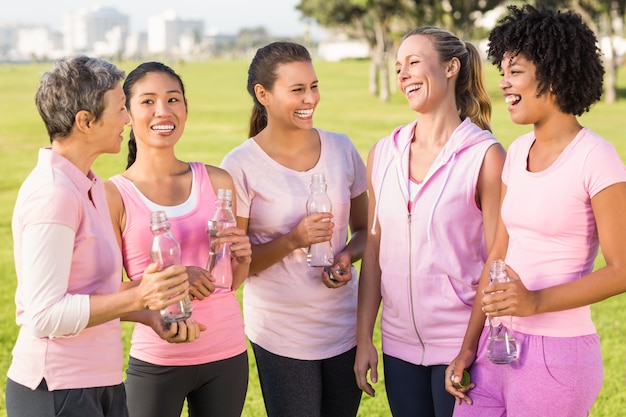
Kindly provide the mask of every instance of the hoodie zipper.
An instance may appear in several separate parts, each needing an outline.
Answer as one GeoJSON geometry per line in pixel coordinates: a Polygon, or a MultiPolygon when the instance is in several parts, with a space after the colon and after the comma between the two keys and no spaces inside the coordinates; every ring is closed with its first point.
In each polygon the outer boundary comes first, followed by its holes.
{"type": "Polygon", "coordinates": [[[408,246],[409,250],[408,254],[409,258],[409,293],[410,301],[411,317],[413,328],[421,346],[422,350],[422,355],[420,363],[424,363],[425,353],[425,345],[419,331],[415,316],[415,310],[414,305],[415,301],[413,298],[414,291],[413,293],[412,255],[412,249],[411,216],[411,212],[409,211],[407,216],[408,236],[408,246]]]}

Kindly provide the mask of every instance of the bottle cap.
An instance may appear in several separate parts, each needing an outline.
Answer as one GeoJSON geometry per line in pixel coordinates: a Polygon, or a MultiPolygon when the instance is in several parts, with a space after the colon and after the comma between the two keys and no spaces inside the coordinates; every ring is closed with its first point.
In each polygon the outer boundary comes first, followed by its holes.
{"type": "Polygon", "coordinates": [[[470,375],[468,371],[467,370],[463,370],[461,379],[458,383],[454,381],[454,373],[452,376],[452,385],[456,388],[464,388],[470,385],[470,375]]]}
{"type": "Polygon", "coordinates": [[[165,222],[168,220],[165,211],[155,211],[151,213],[151,223],[153,224],[165,222]]]}
{"type": "Polygon", "coordinates": [[[499,277],[506,273],[506,265],[504,261],[505,260],[499,259],[491,262],[490,267],[490,273],[495,276],[499,277]]]}
{"type": "Polygon", "coordinates": [[[230,189],[223,189],[219,188],[217,194],[217,199],[221,200],[225,200],[232,201],[232,190],[230,189]]]}
{"type": "Polygon", "coordinates": [[[321,173],[314,173],[311,178],[311,182],[316,183],[324,183],[325,181],[325,174],[321,173]]]}

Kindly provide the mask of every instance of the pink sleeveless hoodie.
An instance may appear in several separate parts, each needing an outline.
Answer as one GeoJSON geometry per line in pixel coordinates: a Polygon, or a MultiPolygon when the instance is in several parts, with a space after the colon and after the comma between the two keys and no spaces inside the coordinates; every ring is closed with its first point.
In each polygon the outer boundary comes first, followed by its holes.
{"type": "Polygon", "coordinates": [[[466,330],[476,289],[486,256],[481,212],[475,201],[476,184],[485,154],[488,148],[497,142],[489,131],[484,131],[466,118],[454,132],[437,157],[409,205],[409,150],[417,120],[408,125],[397,128],[393,133],[376,144],[372,175],[372,182],[376,200],[374,219],[381,226],[380,245],[381,288],[383,300],[381,327],[383,352],[411,363],[427,366],[448,363],[457,355],[466,330]]]}

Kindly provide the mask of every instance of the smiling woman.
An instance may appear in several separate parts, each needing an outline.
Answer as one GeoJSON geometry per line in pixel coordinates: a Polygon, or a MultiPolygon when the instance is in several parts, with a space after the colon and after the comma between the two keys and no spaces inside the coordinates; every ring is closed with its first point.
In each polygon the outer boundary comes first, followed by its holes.
{"type": "Polygon", "coordinates": [[[505,151],[490,132],[491,103],[485,89],[481,63],[477,49],[448,31],[433,27],[419,27],[405,35],[398,49],[396,62],[397,82],[411,109],[420,114],[416,120],[395,130],[372,147],[368,158],[369,202],[369,231],[362,264],[359,294],[358,329],[358,346],[355,369],[359,386],[369,395],[374,395],[373,383],[378,379],[378,356],[372,340],[377,314],[382,301],[381,327],[386,390],[393,416],[451,416],[455,399],[445,391],[444,371],[461,345],[480,273],[495,233],[500,192],[500,176],[505,151]]]}
{"type": "MultiPolygon", "coordinates": [[[[216,59],[211,61],[174,63],[172,67],[184,77],[187,96],[191,104],[184,139],[177,144],[177,155],[218,164],[224,155],[246,137],[251,98],[243,87],[249,62],[216,59]]],[[[322,100],[315,112],[315,122],[322,126],[326,125],[348,134],[363,156],[377,138],[384,136],[390,128],[411,118],[412,114],[403,95],[397,90],[389,103],[383,103],[367,94],[368,60],[333,62],[315,60],[315,69],[320,82],[322,100]]],[[[0,218],[10,219],[19,186],[32,167],[37,150],[46,140],[46,132],[33,103],[33,97],[40,75],[49,68],[50,64],[0,64],[0,89],[3,95],[0,106],[0,218]]],[[[604,379],[602,390],[590,413],[591,417],[620,416],[626,399],[623,383],[626,372],[626,345],[622,342],[626,329],[626,293],[595,304],[591,307],[593,320],[599,334],[603,351],[604,379]]],[[[11,350],[18,332],[15,320],[13,299],[16,285],[10,223],[4,220],[0,226],[0,264],[0,356],[0,374],[6,375],[11,359],[11,350]]],[[[624,126],[623,117],[626,112],[626,99],[613,104],[600,101],[580,119],[587,127],[607,138],[617,149],[622,159],[626,161],[626,144],[621,135],[624,126]]],[[[514,137],[527,132],[528,126],[511,124],[501,91],[497,87],[500,80],[496,66],[484,66],[487,87],[494,109],[491,125],[494,133],[506,146],[514,137]]],[[[247,396],[242,417],[266,417],[253,354],[250,348],[250,376],[247,396]]],[[[390,415],[383,378],[380,374],[375,398],[365,397],[361,403],[358,416],[366,417],[390,415]]],[[[104,179],[124,170],[126,155],[124,150],[118,155],[101,155],[92,168],[104,179]]],[[[133,323],[122,323],[125,352],[127,356],[133,323]]],[[[6,417],[5,398],[0,394],[0,417],[6,417]]],[[[373,336],[375,346],[380,347],[380,332],[376,324],[373,336]]],[[[620,71],[618,85],[626,85],[626,71],[620,71]]],[[[137,64],[125,62],[119,67],[131,71],[137,64]]],[[[596,269],[605,265],[601,254],[596,261],[596,269]]],[[[236,295],[241,298],[241,286],[236,295]]],[[[182,415],[187,416],[186,408],[182,415]]]]}
{"type": "MultiPolygon", "coordinates": [[[[233,182],[227,172],[215,166],[179,160],[175,154],[175,148],[184,134],[188,111],[185,90],[181,77],[169,67],[159,62],[146,62],[131,71],[123,84],[132,126],[127,169],[124,173],[113,176],[106,184],[112,223],[124,261],[124,268],[133,286],[143,281],[142,271],[150,261],[148,248],[152,237],[148,221],[152,211],[166,212],[173,233],[180,238],[182,260],[189,278],[193,309],[192,318],[169,324],[163,323],[158,312],[144,311],[124,318],[137,322],[134,329],[125,384],[128,392],[128,406],[131,417],[179,417],[185,401],[194,416],[239,417],[243,408],[248,380],[248,362],[241,310],[234,292],[247,276],[250,262],[250,242],[243,229],[236,227],[225,228],[209,241],[207,234],[207,222],[215,208],[217,189],[233,190],[233,182]],[[232,257],[233,288],[215,288],[214,279],[206,269],[210,246],[230,245],[232,257]],[[199,334],[210,325],[210,335],[199,334]]],[[[238,202],[233,197],[233,208],[238,202]]]]}
{"type": "Polygon", "coordinates": [[[247,89],[254,102],[248,139],[225,156],[221,164],[232,174],[240,203],[236,214],[239,222],[248,232],[253,247],[250,275],[243,289],[243,301],[246,332],[254,350],[263,396],[268,416],[318,416],[355,417],[362,395],[354,380],[353,367],[355,351],[355,320],[358,282],[353,264],[361,258],[365,235],[367,202],[364,164],[355,147],[346,135],[314,128],[313,115],[320,100],[319,83],[308,51],[304,46],[289,42],[275,42],[260,48],[249,66],[247,89]],[[306,214],[311,175],[325,174],[334,212],[306,214]],[[333,278],[320,267],[308,267],[306,250],[310,245],[329,241],[334,249],[333,278]]]}
{"type": "Polygon", "coordinates": [[[510,282],[490,284],[487,270],[483,271],[472,314],[462,348],[448,371],[457,375],[469,366],[475,386],[463,391],[447,387],[460,400],[454,416],[514,415],[519,416],[588,416],[603,383],[603,368],[600,342],[589,305],[626,291],[626,172],[623,162],[613,146],[593,131],[582,126],[577,118],[601,98],[604,69],[596,37],[578,13],[526,6],[512,6],[490,34],[488,56],[502,72],[500,87],[507,100],[510,118],[514,123],[532,125],[532,131],[517,138],[509,147],[502,175],[502,198],[498,228],[488,260],[505,259],[510,282]],[[520,348],[517,363],[496,365],[488,361],[486,347],[491,340],[484,326],[485,314],[491,317],[512,316],[512,335],[520,348]],[[596,270],[593,263],[601,247],[607,265],[596,270]]]}

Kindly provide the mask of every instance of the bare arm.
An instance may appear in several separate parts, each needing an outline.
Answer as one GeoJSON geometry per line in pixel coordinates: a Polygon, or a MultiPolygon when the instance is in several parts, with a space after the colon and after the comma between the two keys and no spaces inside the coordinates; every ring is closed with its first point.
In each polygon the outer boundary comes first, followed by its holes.
{"type": "Polygon", "coordinates": [[[491,146],[487,151],[484,158],[479,175],[477,185],[477,192],[482,214],[483,226],[483,230],[487,254],[489,254],[493,244],[500,215],[500,207],[502,186],[501,177],[503,167],[506,154],[502,146],[498,143],[491,146]]]}
{"type": "Polygon", "coordinates": [[[512,282],[503,284],[495,284],[486,289],[487,294],[482,301],[484,311],[494,316],[508,315],[525,316],[549,312],[560,311],[589,305],[626,291],[626,222],[626,183],[617,183],[601,191],[590,200],[595,219],[601,248],[606,262],[606,266],[576,280],[566,283],[534,291],[527,291],[516,272],[507,267],[512,282]],[[492,291],[503,290],[501,294],[492,291]]]}
{"type": "MultiPolygon", "coordinates": [[[[160,265],[150,264],[145,270],[141,282],[123,283],[118,293],[106,295],[91,295],[90,300],[90,317],[88,326],[96,325],[121,316],[125,320],[129,320],[128,314],[146,309],[159,310],[173,303],[178,302],[188,295],[189,287],[188,278],[184,267],[180,265],[168,267],[159,272],[160,265]]],[[[125,208],[119,190],[111,181],[106,181],[104,184],[111,220],[120,251],[122,247],[122,233],[126,224],[125,208]]]]}
{"type": "Polygon", "coordinates": [[[446,390],[456,397],[458,402],[465,401],[471,404],[472,400],[465,393],[475,385],[462,389],[458,389],[453,386],[451,382],[451,377],[460,382],[463,370],[467,369],[474,362],[478,348],[478,343],[484,327],[486,316],[482,309],[483,290],[489,285],[489,267],[491,260],[504,259],[507,252],[509,236],[500,216],[500,208],[503,200],[506,194],[506,186],[501,182],[500,201],[498,208],[498,219],[492,245],[480,278],[473,304],[471,315],[461,348],[456,358],[451,362],[446,371],[446,376],[445,380],[446,390]]]}
{"type": "MultiPolygon", "coordinates": [[[[331,220],[324,223],[323,219],[332,219],[332,214],[328,213],[317,213],[304,216],[295,228],[271,241],[265,243],[252,246],[252,261],[250,267],[250,275],[255,274],[269,267],[282,259],[298,248],[305,248],[312,244],[330,240],[332,236],[334,224],[331,220]]],[[[241,224],[248,225],[248,219],[240,219],[241,224]]]]}
{"type": "Polygon", "coordinates": [[[371,230],[376,220],[374,216],[374,210],[376,203],[376,199],[371,180],[371,171],[374,158],[374,147],[370,152],[368,157],[367,170],[369,199],[368,208],[368,222],[367,237],[362,260],[359,282],[357,317],[357,351],[354,368],[355,376],[359,387],[370,396],[375,396],[375,391],[366,376],[369,370],[371,382],[376,383],[378,379],[377,374],[378,354],[373,342],[373,332],[382,299],[381,292],[381,272],[379,262],[380,234],[381,230],[377,223],[375,229],[376,233],[372,235],[371,230]]]}

